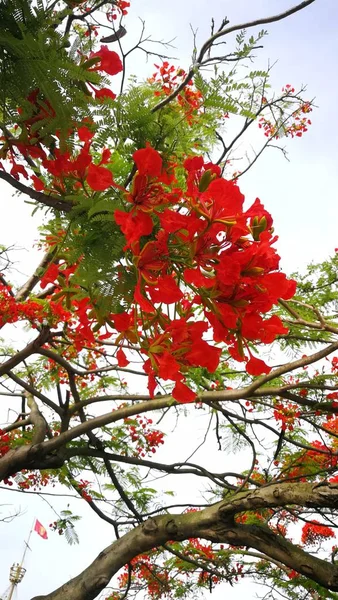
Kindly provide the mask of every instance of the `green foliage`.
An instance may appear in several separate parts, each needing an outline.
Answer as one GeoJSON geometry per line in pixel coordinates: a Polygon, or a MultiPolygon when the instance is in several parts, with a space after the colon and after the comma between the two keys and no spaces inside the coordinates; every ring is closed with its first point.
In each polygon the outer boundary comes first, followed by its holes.
{"type": "Polygon", "coordinates": [[[79,538],[77,534],[75,528],[75,524],[82,518],[79,516],[73,515],[72,511],[68,509],[61,511],[58,519],[52,524],[52,528],[56,531],[61,535],[65,535],[66,540],[69,545],[74,545],[79,544],[79,538]]]}
{"type": "Polygon", "coordinates": [[[272,600],[282,597],[286,597],[290,600],[307,600],[310,598],[321,600],[336,600],[337,594],[326,589],[309,579],[290,570],[285,570],[284,572],[265,561],[261,561],[255,564],[261,582],[270,587],[273,582],[273,587],[276,591],[276,597],[273,592],[268,596],[272,600]]]}
{"type": "MultiPolygon", "coordinates": [[[[1,91],[0,110],[2,126],[11,128],[13,121],[20,123],[32,118],[32,131],[48,145],[48,140],[52,141],[51,133],[59,128],[61,137],[65,138],[74,121],[80,121],[88,110],[88,98],[83,91],[84,81],[98,83],[102,80],[97,73],[90,72],[74,61],[69,55],[68,49],[70,44],[68,40],[55,24],[55,15],[43,5],[41,1],[34,5],[28,0],[6,0],[0,3],[0,87],[1,91]],[[37,100],[34,104],[27,99],[34,91],[38,91],[37,100]],[[39,111],[43,113],[42,118],[35,118],[39,111]],[[18,121],[18,107],[22,111],[18,121]]],[[[26,133],[23,125],[20,137],[24,142],[26,133]]],[[[65,13],[60,15],[60,20],[65,17],[65,13]]]]}
{"type": "Polygon", "coordinates": [[[282,348],[297,349],[306,345],[315,350],[318,342],[325,343],[333,340],[334,332],[338,327],[337,317],[338,295],[338,279],[337,275],[338,259],[336,253],[333,257],[319,264],[311,263],[304,274],[300,273],[294,273],[290,276],[297,280],[297,292],[293,299],[289,302],[290,312],[283,305],[278,311],[281,316],[288,319],[289,334],[281,344],[282,348]],[[323,325],[324,320],[328,326],[333,328],[331,333],[328,327],[326,331],[323,325]]]}
{"type": "MultiPolygon", "coordinates": [[[[294,274],[297,278],[297,291],[296,300],[301,300],[312,306],[320,309],[327,318],[332,319],[329,313],[336,312],[338,299],[338,277],[337,273],[338,265],[338,255],[334,254],[331,258],[320,263],[311,263],[308,267],[307,271],[304,275],[294,274]]],[[[313,311],[308,315],[313,317],[313,311]]]]}

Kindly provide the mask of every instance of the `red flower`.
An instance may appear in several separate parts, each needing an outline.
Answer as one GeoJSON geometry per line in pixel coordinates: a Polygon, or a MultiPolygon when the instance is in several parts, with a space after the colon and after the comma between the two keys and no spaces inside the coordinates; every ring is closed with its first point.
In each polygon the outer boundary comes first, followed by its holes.
{"type": "Polygon", "coordinates": [[[95,98],[98,99],[102,99],[109,98],[113,100],[117,99],[116,98],[116,94],[112,92],[113,91],[108,88],[102,88],[97,90],[93,88],[94,90],[95,98]]]}
{"type": "Polygon", "coordinates": [[[311,523],[306,523],[302,529],[302,533],[301,540],[303,544],[307,544],[312,545],[325,539],[335,537],[335,533],[331,528],[323,525],[314,519],[311,523]]]}
{"type": "Polygon", "coordinates": [[[161,175],[162,167],[162,159],[160,155],[156,150],[149,146],[145,147],[147,148],[140,149],[133,153],[133,158],[135,163],[138,171],[140,175],[147,175],[151,177],[158,177],[161,175]]]}
{"type": "Polygon", "coordinates": [[[214,373],[218,366],[222,350],[213,346],[211,346],[203,340],[199,340],[193,344],[191,350],[185,354],[185,359],[193,366],[198,366],[202,367],[207,368],[210,373],[214,373]]]}
{"type": "Polygon", "coordinates": [[[278,316],[274,315],[268,319],[264,320],[262,318],[259,314],[249,314],[244,317],[242,321],[242,327],[241,332],[244,338],[251,340],[259,340],[265,343],[270,343],[274,341],[277,335],[288,334],[288,329],[284,327],[282,322],[278,316]]]}
{"type": "Polygon", "coordinates": [[[134,244],[132,248],[135,256],[135,265],[138,270],[138,274],[149,284],[156,284],[160,275],[165,272],[168,267],[168,248],[167,243],[168,235],[162,230],[160,230],[157,235],[157,239],[155,241],[147,242],[138,255],[136,244],[134,244]]]}
{"type": "Polygon", "coordinates": [[[287,575],[289,579],[294,579],[298,577],[299,577],[299,573],[297,571],[293,570],[292,570],[288,572],[287,575]]]}
{"type": "Polygon", "coordinates": [[[156,312],[154,307],[141,292],[140,286],[139,282],[135,288],[134,295],[134,299],[136,303],[140,306],[141,310],[145,312],[146,313],[154,313],[156,312]]]}
{"type": "Polygon", "coordinates": [[[19,180],[19,176],[20,174],[24,176],[27,180],[28,178],[28,174],[26,170],[23,165],[17,164],[14,160],[13,163],[10,173],[15,179],[19,180]]]}
{"type": "Polygon", "coordinates": [[[176,380],[180,369],[180,364],[176,360],[170,353],[166,351],[162,355],[157,358],[158,368],[158,373],[161,378],[165,380],[176,380]]]}
{"type": "Polygon", "coordinates": [[[192,402],[197,398],[197,394],[187,386],[183,383],[181,381],[177,381],[172,393],[173,398],[178,402],[181,403],[188,403],[192,402]]]}
{"type": "Polygon", "coordinates": [[[246,365],[246,370],[248,374],[255,376],[260,375],[264,373],[268,374],[271,370],[271,367],[270,367],[263,361],[251,355],[250,359],[249,360],[246,365]]]}
{"type": "Polygon", "coordinates": [[[198,197],[194,196],[193,203],[198,213],[204,216],[211,222],[215,222],[225,224],[235,224],[242,212],[244,197],[235,183],[219,178],[212,180],[205,191],[198,197]]]}
{"type": "Polygon", "coordinates": [[[90,164],[88,168],[87,176],[86,180],[90,188],[96,191],[103,191],[107,189],[113,185],[113,176],[111,172],[107,168],[100,166],[90,164]]]}
{"type": "Polygon", "coordinates": [[[160,220],[161,226],[168,233],[173,233],[180,232],[181,237],[192,239],[195,234],[199,231],[202,231],[205,227],[205,223],[193,213],[188,215],[179,213],[170,209],[166,208],[163,212],[158,215],[160,220]]]}
{"type": "Polygon", "coordinates": [[[143,236],[150,235],[153,229],[153,221],[149,215],[142,211],[132,212],[128,213],[120,210],[115,210],[114,215],[115,222],[119,225],[128,242],[125,248],[130,247],[133,243],[138,241],[143,236]]]}
{"type": "Polygon", "coordinates": [[[147,290],[151,298],[154,303],[160,303],[171,304],[177,302],[183,298],[183,294],[172,276],[168,275],[163,275],[165,276],[159,277],[155,287],[148,286],[147,290]]]}
{"type": "Polygon", "coordinates": [[[116,357],[118,362],[118,366],[121,367],[126,367],[129,363],[129,362],[122,348],[119,348],[119,349],[116,354],[116,357]]]}
{"type": "Polygon", "coordinates": [[[197,287],[201,288],[202,287],[209,288],[214,286],[217,278],[211,277],[207,277],[202,274],[200,269],[198,268],[196,269],[185,269],[184,274],[184,279],[186,283],[190,283],[197,287]]]}
{"type": "Polygon", "coordinates": [[[184,168],[189,172],[194,172],[198,171],[202,169],[204,165],[204,161],[202,156],[194,156],[192,157],[188,157],[183,163],[184,168]]]}
{"type": "Polygon", "coordinates": [[[83,142],[87,143],[91,142],[91,141],[94,136],[94,132],[91,131],[88,127],[84,126],[81,127],[77,129],[79,130],[77,131],[79,139],[83,142]]]}
{"type": "Polygon", "coordinates": [[[118,54],[114,51],[110,51],[106,45],[103,45],[98,52],[91,53],[90,58],[94,58],[96,57],[100,58],[100,63],[92,70],[98,70],[103,71],[112,76],[117,74],[123,70],[123,66],[120,58],[118,54]]]}
{"type": "Polygon", "coordinates": [[[57,278],[58,278],[59,274],[59,265],[54,263],[52,263],[48,268],[40,280],[40,285],[41,289],[45,289],[48,283],[54,283],[57,278]]]}
{"type": "Polygon", "coordinates": [[[136,326],[135,319],[135,312],[133,309],[130,313],[112,314],[109,318],[113,321],[115,329],[120,333],[115,340],[116,345],[124,339],[128,340],[132,344],[137,343],[139,339],[136,326]]]}
{"type": "Polygon", "coordinates": [[[266,289],[264,290],[265,294],[269,295],[271,299],[271,306],[280,298],[287,300],[293,297],[296,291],[297,283],[295,280],[288,279],[284,273],[277,272],[275,273],[267,273],[262,279],[261,285],[266,289]]]}
{"type": "Polygon", "coordinates": [[[44,190],[45,185],[44,184],[36,175],[31,175],[31,178],[33,182],[34,188],[36,191],[40,191],[44,190]]]}
{"type": "Polygon", "coordinates": [[[250,226],[252,230],[253,236],[255,240],[259,239],[259,235],[266,230],[270,231],[273,223],[271,215],[265,209],[258,198],[257,198],[254,203],[244,214],[245,218],[251,217],[250,226]]]}
{"type": "Polygon", "coordinates": [[[122,332],[128,330],[131,325],[134,321],[133,316],[133,314],[123,313],[119,314],[115,314],[110,316],[114,323],[114,325],[117,331],[122,332]]]}

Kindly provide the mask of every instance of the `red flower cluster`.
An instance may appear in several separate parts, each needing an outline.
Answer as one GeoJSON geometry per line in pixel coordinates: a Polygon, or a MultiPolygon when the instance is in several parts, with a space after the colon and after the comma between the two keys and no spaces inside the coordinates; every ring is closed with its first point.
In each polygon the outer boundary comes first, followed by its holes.
{"type": "Polygon", "coordinates": [[[75,488],[79,491],[81,495],[87,502],[91,502],[92,501],[92,497],[91,496],[88,492],[88,488],[92,485],[89,481],[86,481],[81,479],[79,483],[76,483],[75,488]]]}
{"type": "Polygon", "coordinates": [[[10,443],[11,439],[9,434],[0,429],[0,457],[4,456],[10,449],[10,443]]]}
{"type": "Polygon", "coordinates": [[[39,323],[43,323],[46,319],[50,326],[55,327],[60,322],[65,322],[70,319],[71,313],[63,308],[61,304],[51,301],[47,303],[43,301],[28,300],[21,302],[17,302],[11,292],[10,287],[0,283],[0,329],[7,323],[15,323],[22,320],[28,320],[34,328],[39,323]]]}
{"type": "Polygon", "coordinates": [[[126,418],[123,422],[127,425],[129,434],[132,442],[136,443],[135,455],[138,456],[144,457],[150,452],[154,454],[157,448],[164,443],[164,435],[161,431],[148,427],[152,425],[153,421],[145,416],[136,415],[133,419],[126,418]]]}
{"type": "Polygon", "coordinates": [[[76,157],[72,156],[68,150],[62,152],[59,148],[54,150],[54,159],[46,158],[42,161],[42,165],[53,178],[51,185],[48,186],[48,190],[52,190],[59,194],[64,195],[70,190],[83,187],[87,184],[92,191],[103,191],[112,186],[113,182],[113,177],[111,171],[103,165],[109,164],[110,158],[110,150],[104,149],[101,154],[101,161],[97,164],[93,163],[93,158],[90,152],[92,139],[94,135],[87,126],[81,126],[77,131],[80,141],[84,143],[76,157]]]}
{"type": "MultiPolygon", "coordinates": [[[[24,474],[24,478],[18,482],[18,487],[23,490],[32,489],[36,491],[40,490],[48,485],[52,484],[53,487],[55,487],[56,478],[53,475],[46,472],[43,473],[39,471],[36,471],[26,476],[24,474]]],[[[19,475],[26,473],[26,471],[22,471],[19,475]]]]}
{"type": "MultiPolygon", "coordinates": [[[[174,89],[184,80],[187,74],[182,68],[176,68],[165,61],[160,65],[154,65],[157,70],[149,80],[150,83],[161,84],[161,91],[157,90],[154,93],[155,96],[159,96],[163,95],[167,96],[171,94],[174,89]]],[[[182,110],[189,125],[192,125],[202,105],[203,96],[200,91],[195,89],[193,86],[193,82],[191,79],[177,97],[177,101],[182,110]]]]}
{"type": "MultiPolygon", "coordinates": [[[[219,363],[222,350],[207,343],[206,337],[212,329],[214,342],[226,343],[230,355],[238,361],[247,361],[247,372],[256,375],[271,370],[264,362],[252,355],[249,346],[250,342],[270,343],[278,336],[288,331],[277,316],[263,317],[280,298],[290,299],[297,285],[278,270],[279,258],[272,246],[276,239],[272,233],[272,218],[257,199],[247,211],[243,209],[244,198],[235,184],[221,178],[219,167],[210,163],[205,163],[201,157],[188,158],[184,163],[186,174],[186,189],[179,188],[174,173],[174,165],[163,168],[161,155],[149,146],[136,152],[133,156],[137,169],[130,191],[125,191],[125,196],[131,207],[129,211],[115,210],[115,219],[125,236],[127,268],[135,270],[137,282],[134,292],[134,309],[122,315],[110,315],[119,334],[118,340],[137,341],[141,351],[149,357],[143,366],[149,377],[149,391],[154,394],[157,377],[175,382],[173,396],[180,402],[192,402],[196,396],[184,383],[184,372],[193,366],[201,366],[214,373],[219,363]],[[205,319],[193,319],[197,307],[202,307],[205,319]],[[173,305],[174,312],[162,312],[162,305],[173,305]],[[144,335],[138,331],[139,321],[148,334],[144,335]]],[[[124,365],[128,358],[123,354],[124,365]]]]}
{"type": "Polygon", "coordinates": [[[283,476],[290,478],[299,478],[300,481],[306,481],[308,476],[313,474],[315,472],[327,470],[337,466],[338,462],[338,456],[336,453],[335,449],[325,444],[321,441],[315,439],[310,445],[312,449],[304,451],[295,461],[295,457],[286,458],[281,470],[283,476]]]}
{"type": "Polygon", "coordinates": [[[244,578],[244,572],[243,574],[244,565],[237,562],[235,566],[236,567],[233,567],[230,573],[233,576],[234,580],[234,581],[238,582],[239,581],[239,577],[244,578]]]}
{"type": "Polygon", "coordinates": [[[128,13],[127,8],[131,7],[130,6],[130,3],[125,0],[115,0],[111,11],[107,12],[107,17],[108,21],[112,21],[117,19],[118,17],[117,11],[118,12],[123,16],[127,15],[128,13]]]}
{"type": "Polygon", "coordinates": [[[338,357],[336,356],[332,358],[331,367],[332,374],[333,373],[338,373],[338,357]]]}
{"type": "MultiPolygon", "coordinates": [[[[264,117],[260,117],[258,127],[263,129],[265,137],[274,137],[278,140],[281,136],[286,137],[302,137],[303,133],[307,132],[309,124],[311,126],[311,121],[308,117],[303,116],[313,111],[309,102],[304,102],[287,118],[285,114],[280,121],[276,118],[272,121],[264,117]]],[[[288,96],[292,96],[294,98],[295,89],[289,84],[282,88],[282,90],[287,100],[288,96]]],[[[267,103],[266,99],[263,97],[263,104],[267,103]]]]}
{"type": "Polygon", "coordinates": [[[291,402],[284,402],[280,401],[275,403],[274,413],[274,417],[277,421],[281,421],[281,427],[283,431],[290,430],[288,431],[293,431],[295,422],[300,417],[301,413],[299,406],[291,402]]]}
{"type": "Polygon", "coordinates": [[[213,561],[215,558],[215,553],[212,547],[212,544],[208,543],[202,543],[200,539],[196,538],[189,538],[189,543],[186,547],[183,553],[188,556],[192,556],[194,558],[202,557],[203,559],[213,561]]]}
{"type": "Polygon", "coordinates": [[[60,528],[57,521],[53,521],[55,522],[49,524],[49,528],[53,531],[58,531],[59,536],[64,534],[64,529],[60,528]]]}
{"type": "MultiPolygon", "coordinates": [[[[56,278],[64,275],[63,284],[67,286],[65,292],[57,287],[53,299],[49,298],[45,300],[26,300],[22,302],[17,302],[11,292],[11,288],[0,283],[0,329],[7,323],[14,323],[21,321],[28,320],[34,329],[40,324],[45,323],[54,328],[61,323],[68,323],[67,335],[70,345],[62,352],[68,359],[72,358],[85,347],[92,348],[98,344],[93,331],[97,321],[91,300],[87,297],[79,299],[72,297],[78,288],[74,286],[68,294],[67,289],[68,276],[73,273],[76,267],[60,269],[60,265],[51,265],[42,278],[43,284],[52,283],[57,280],[57,285],[61,285],[56,278]],[[71,305],[71,311],[64,307],[63,303],[71,305]]],[[[45,366],[46,370],[51,370],[51,377],[61,383],[65,383],[67,378],[64,370],[52,361],[47,361],[45,366]]],[[[92,379],[90,373],[87,378],[92,379]]]]}
{"type": "MultiPolygon", "coordinates": [[[[71,127],[69,134],[73,134],[77,131],[80,140],[85,143],[78,156],[73,160],[69,152],[57,148],[53,149],[55,160],[48,160],[45,146],[50,151],[50,135],[45,143],[44,135],[40,132],[39,125],[54,118],[56,113],[48,99],[44,97],[39,89],[34,89],[27,98],[27,105],[24,110],[20,107],[18,111],[20,115],[20,124],[14,127],[20,132],[17,138],[4,136],[0,137],[0,142],[3,142],[0,148],[0,158],[7,159],[11,162],[10,174],[19,181],[20,175],[28,179],[29,175],[26,168],[17,162],[15,150],[19,151],[23,157],[37,159],[42,161],[42,166],[54,176],[53,188],[45,190],[55,192],[62,195],[66,194],[65,178],[70,177],[74,187],[82,187],[86,182],[93,191],[103,191],[112,185],[112,173],[102,165],[109,163],[110,154],[108,150],[104,150],[99,165],[94,164],[89,153],[90,145],[93,134],[87,127],[71,127]]],[[[106,73],[112,76],[121,72],[123,67],[120,57],[116,52],[109,50],[107,46],[102,45],[99,51],[93,52],[87,57],[82,57],[81,66],[89,71],[97,71],[106,73]]],[[[103,100],[106,98],[115,99],[116,95],[109,88],[102,88],[98,89],[89,82],[87,82],[97,99],[103,100]]],[[[35,173],[30,176],[35,189],[40,192],[46,189],[43,181],[35,173]]],[[[130,3],[120,1],[122,11],[130,3]]],[[[91,93],[84,82],[87,95],[91,93]]],[[[0,161],[0,169],[6,169],[0,161]]],[[[58,137],[60,133],[56,131],[54,136],[58,137]]]]}
{"type": "MultiPolygon", "coordinates": [[[[147,554],[141,554],[129,561],[132,568],[133,575],[132,576],[134,580],[138,580],[143,586],[146,585],[149,597],[153,600],[158,600],[170,592],[169,581],[169,572],[165,569],[158,568],[152,561],[151,557],[147,554]]],[[[122,574],[118,578],[119,587],[123,588],[127,585],[129,576],[128,573],[128,566],[125,566],[122,574]]],[[[106,600],[114,600],[114,593],[111,597],[110,595],[106,600]]]]}
{"type": "MultiPolygon", "coordinates": [[[[43,159],[46,155],[42,145],[44,142],[44,138],[39,128],[39,123],[43,124],[47,120],[52,120],[55,116],[55,112],[48,100],[44,98],[39,89],[34,89],[27,98],[27,105],[24,111],[21,107],[17,110],[20,115],[20,125],[15,126],[15,130],[21,131],[16,139],[13,135],[9,137],[4,136],[0,137],[0,142],[3,142],[0,148],[0,158],[9,160],[11,167],[9,172],[15,179],[19,180],[21,174],[25,179],[29,179],[29,175],[25,167],[17,162],[16,158],[19,151],[24,158],[43,159]]],[[[35,189],[40,192],[43,188],[43,182],[34,174],[31,176],[35,189]]],[[[0,162],[0,168],[5,170],[4,166],[0,162]]]]}
{"type": "Polygon", "coordinates": [[[329,527],[322,524],[315,520],[311,521],[313,522],[306,523],[302,529],[302,533],[301,540],[302,544],[307,545],[313,545],[326,539],[335,537],[334,531],[329,527]]]}

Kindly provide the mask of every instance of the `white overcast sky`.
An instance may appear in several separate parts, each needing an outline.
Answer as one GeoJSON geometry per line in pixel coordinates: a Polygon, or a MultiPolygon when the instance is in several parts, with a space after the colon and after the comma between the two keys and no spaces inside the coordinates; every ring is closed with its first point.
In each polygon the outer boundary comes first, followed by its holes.
{"type": "MultiPolygon", "coordinates": [[[[338,215],[337,191],[338,187],[337,151],[338,129],[336,113],[338,102],[337,61],[338,0],[316,0],[313,5],[284,21],[267,26],[269,32],[259,56],[259,66],[264,67],[278,59],[272,75],[272,83],[276,90],[288,82],[297,87],[304,83],[308,85],[307,98],[316,98],[317,109],[311,115],[313,124],[304,138],[287,141],[290,163],[276,150],[268,150],[252,170],[241,179],[240,185],[249,203],[258,196],[273,215],[279,239],[278,246],[282,259],[282,267],[288,271],[304,267],[308,262],[321,260],[333,253],[338,243],[337,219],[338,215]]],[[[211,16],[215,19],[216,27],[226,15],[233,24],[281,12],[297,3],[289,0],[158,0],[131,0],[131,9],[127,21],[128,36],[123,39],[126,48],[136,39],[140,28],[139,16],[146,21],[147,31],[157,39],[170,39],[176,37],[174,54],[183,68],[189,67],[192,44],[190,24],[197,30],[199,46],[209,36],[211,16]]],[[[74,512],[85,517],[78,527],[81,542],[79,546],[68,547],[63,537],[50,533],[48,542],[34,534],[31,540],[32,551],[28,556],[26,577],[19,588],[18,598],[23,600],[51,591],[87,566],[112,538],[109,526],[94,518],[84,501],[58,497],[54,505],[61,511],[69,501],[74,512]]],[[[46,502],[34,496],[0,490],[0,510],[3,515],[19,507],[24,513],[10,524],[0,523],[1,540],[0,561],[0,593],[6,589],[10,564],[21,559],[23,543],[35,516],[46,526],[56,518],[46,502]]],[[[12,197],[10,189],[2,184],[0,191],[0,197],[3,202],[0,243],[14,244],[28,249],[23,255],[24,263],[17,266],[21,272],[28,275],[36,256],[31,243],[38,237],[30,219],[31,207],[23,204],[22,198],[12,197]]],[[[238,588],[220,587],[214,593],[215,600],[238,598],[239,593],[254,598],[258,586],[242,586],[238,588]]],[[[129,66],[130,72],[147,76],[153,72],[152,61],[145,65],[143,53],[134,54],[129,66]]],[[[182,498],[189,502],[192,482],[180,480],[182,498]]],[[[171,449],[181,447],[183,429],[167,442],[171,449]]],[[[220,463],[228,459],[217,454],[217,459],[220,463]]],[[[7,399],[2,397],[3,407],[7,406],[7,399]]],[[[8,414],[4,409],[1,418],[8,414]]]]}

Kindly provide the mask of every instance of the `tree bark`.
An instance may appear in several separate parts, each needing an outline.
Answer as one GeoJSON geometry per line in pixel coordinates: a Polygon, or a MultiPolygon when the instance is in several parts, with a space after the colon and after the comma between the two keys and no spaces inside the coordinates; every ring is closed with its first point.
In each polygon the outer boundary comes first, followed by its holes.
{"type": "Polygon", "coordinates": [[[257,510],[269,507],[294,506],[320,507],[335,508],[338,504],[338,485],[301,483],[281,483],[250,491],[243,491],[230,497],[199,512],[180,515],[172,514],[149,519],[103,550],[93,562],[84,571],[61,587],[47,595],[35,597],[31,600],[93,600],[108,584],[111,578],[126,564],[138,555],[154,548],[159,548],[170,540],[181,541],[191,538],[203,538],[213,542],[226,543],[236,546],[245,546],[253,548],[320,584],[327,589],[338,591],[338,566],[311,555],[272,531],[267,526],[247,525],[237,524],[234,519],[236,513],[248,510],[257,510]]]}

